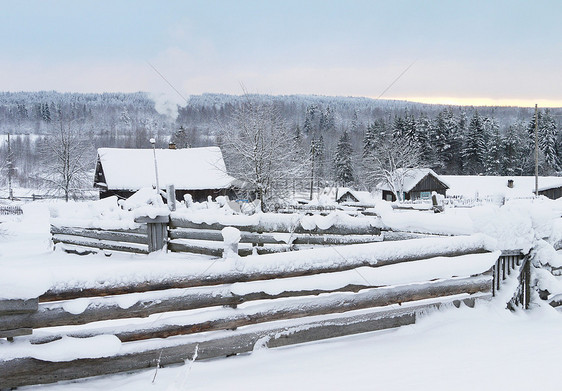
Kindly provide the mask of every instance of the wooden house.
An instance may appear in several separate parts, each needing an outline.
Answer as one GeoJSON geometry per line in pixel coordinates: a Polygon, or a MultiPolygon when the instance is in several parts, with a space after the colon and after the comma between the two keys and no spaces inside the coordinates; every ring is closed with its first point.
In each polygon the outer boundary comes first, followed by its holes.
{"type": "MultiPolygon", "coordinates": [[[[204,148],[178,149],[159,149],[155,150],[158,173],[158,182],[160,189],[165,190],[167,185],[174,184],[176,192],[176,198],[181,201],[184,195],[190,193],[194,201],[204,201],[209,196],[229,195],[232,199],[237,181],[227,174],[221,150],[217,147],[208,147],[204,148]]],[[[98,153],[94,179],[94,187],[99,189],[101,198],[117,195],[122,198],[127,198],[140,189],[148,187],[156,187],[156,177],[154,151],[150,149],[135,149],[99,148],[98,153]]]]}
{"type": "MultiPolygon", "coordinates": [[[[426,168],[418,168],[405,170],[401,169],[396,170],[395,175],[397,187],[403,191],[403,200],[418,200],[431,199],[432,191],[445,196],[446,191],[449,187],[433,170],[426,168]]],[[[377,186],[382,192],[382,199],[389,201],[396,201],[396,197],[394,193],[391,189],[388,183],[381,183],[377,186]]]]}

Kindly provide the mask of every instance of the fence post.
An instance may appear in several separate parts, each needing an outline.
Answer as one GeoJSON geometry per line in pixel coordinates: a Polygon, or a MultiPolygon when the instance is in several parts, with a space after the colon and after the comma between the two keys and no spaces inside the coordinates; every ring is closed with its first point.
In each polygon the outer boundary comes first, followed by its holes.
{"type": "Polygon", "coordinates": [[[240,230],[236,228],[232,227],[224,227],[221,231],[224,241],[224,245],[223,258],[227,259],[228,258],[238,258],[238,250],[239,242],[241,238],[240,230]]]}
{"type": "Polygon", "coordinates": [[[135,222],[140,223],[147,223],[147,239],[148,249],[149,253],[161,250],[167,250],[167,241],[168,237],[167,232],[167,226],[169,222],[169,216],[157,216],[153,218],[145,216],[135,218],[135,222]]]}
{"type": "Polygon", "coordinates": [[[166,196],[167,194],[167,201],[168,207],[170,211],[175,211],[176,209],[176,200],[175,187],[172,183],[167,186],[166,196]]]}
{"type": "Polygon", "coordinates": [[[528,258],[526,264],[525,262],[523,273],[525,277],[524,294],[525,300],[523,304],[523,307],[527,310],[529,309],[529,305],[531,302],[531,262],[528,258]]]}

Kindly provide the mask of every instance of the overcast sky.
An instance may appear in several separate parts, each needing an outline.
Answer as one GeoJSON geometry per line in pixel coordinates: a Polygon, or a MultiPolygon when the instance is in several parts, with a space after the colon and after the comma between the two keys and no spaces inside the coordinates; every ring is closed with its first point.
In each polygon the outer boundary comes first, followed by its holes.
{"type": "Polygon", "coordinates": [[[557,0],[510,1],[422,1],[418,0],[358,1],[299,0],[253,1],[229,0],[222,1],[72,0],[0,0],[0,91],[28,91],[49,90],[81,92],[121,92],[148,91],[174,101],[182,100],[149,64],[153,65],[183,96],[211,92],[241,94],[243,85],[248,92],[274,94],[307,94],[378,97],[404,70],[409,69],[382,97],[433,102],[508,104],[562,106],[562,2],[557,0]]]}

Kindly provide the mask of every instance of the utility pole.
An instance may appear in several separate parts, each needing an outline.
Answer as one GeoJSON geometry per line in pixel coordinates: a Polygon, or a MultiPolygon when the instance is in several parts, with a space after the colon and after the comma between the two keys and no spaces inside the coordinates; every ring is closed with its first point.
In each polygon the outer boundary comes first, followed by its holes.
{"type": "Polygon", "coordinates": [[[8,150],[8,162],[7,160],[8,168],[8,177],[9,197],[10,201],[13,201],[12,177],[13,165],[13,159],[11,151],[10,135],[8,132],[7,136],[8,150]]]}
{"type": "Polygon", "coordinates": [[[535,108],[535,196],[539,197],[538,196],[538,106],[536,103],[535,108]]]}
{"type": "Polygon", "coordinates": [[[315,144],[314,139],[311,144],[311,153],[312,157],[311,162],[311,172],[310,191],[310,199],[312,202],[313,197],[314,179],[314,171],[315,155],[316,151],[315,150],[315,144]]]}
{"type": "Polygon", "coordinates": [[[158,173],[157,160],[155,150],[155,139],[151,137],[150,142],[151,143],[153,148],[154,164],[155,169],[156,187],[156,194],[159,195],[160,193],[159,181],[158,177],[158,173]]]}

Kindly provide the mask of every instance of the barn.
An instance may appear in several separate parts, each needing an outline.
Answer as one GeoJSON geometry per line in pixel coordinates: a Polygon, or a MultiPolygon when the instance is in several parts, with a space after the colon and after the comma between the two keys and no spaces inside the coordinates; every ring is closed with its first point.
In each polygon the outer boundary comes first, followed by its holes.
{"type": "MultiPolygon", "coordinates": [[[[417,168],[408,170],[400,169],[396,170],[395,175],[396,178],[401,178],[399,186],[401,187],[404,194],[404,200],[409,200],[430,199],[433,191],[444,196],[446,195],[446,191],[449,187],[434,171],[428,168],[417,168]]],[[[389,201],[396,201],[396,197],[387,183],[380,183],[377,188],[382,191],[382,199],[389,201]]]]}
{"type": "Polygon", "coordinates": [[[156,156],[156,165],[158,169],[158,184],[161,189],[165,189],[167,185],[174,184],[176,191],[176,198],[181,200],[185,194],[191,194],[194,201],[204,201],[209,196],[227,195],[234,199],[236,179],[227,174],[221,150],[217,147],[207,147],[203,148],[175,149],[141,149],[99,148],[94,178],[94,187],[99,189],[100,198],[116,195],[121,198],[127,198],[140,189],[147,187],[156,187],[156,178],[154,152],[156,156]]]}

